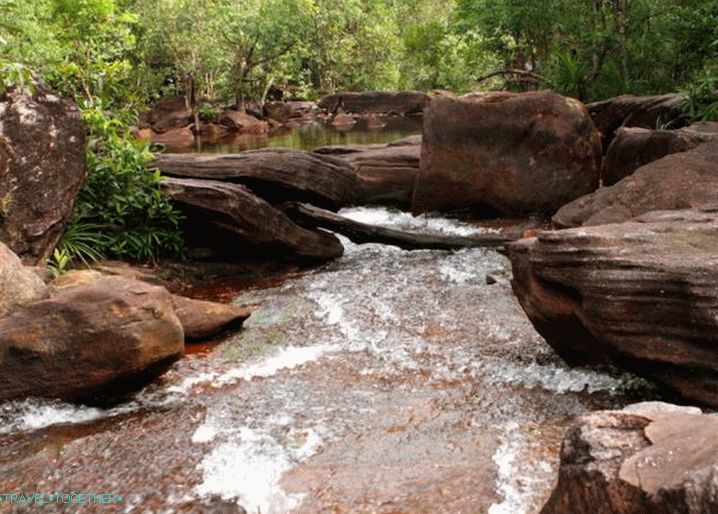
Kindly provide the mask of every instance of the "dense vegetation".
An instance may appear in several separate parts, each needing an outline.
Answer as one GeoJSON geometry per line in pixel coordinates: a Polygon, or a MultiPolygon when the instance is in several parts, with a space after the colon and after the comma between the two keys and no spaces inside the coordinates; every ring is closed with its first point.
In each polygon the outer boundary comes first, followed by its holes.
{"type": "Polygon", "coordinates": [[[124,129],[142,106],[159,97],[180,93],[192,99],[218,99],[227,104],[263,100],[272,85],[289,97],[310,99],[337,90],[402,89],[450,89],[461,92],[478,88],[528,89],[545,86],[586,101],[624,93],[643,94],[685,90],[691,94],[686,108],[694,118],[717,119],[718,109],[714,93],[718,84],[718,0],[245,0],[0,0],[0,63],[4,85],[28,82],[30,70],[55,88],[76,98],[84,110],[95,142],[87,151],[93,174],[82,193],[65,245],[68,253],[93,258],[87,251],[144,259],[182,250],[177,234],[178,215],[158,193],[158,178],[148,167],[148,149],[130,140],[124,129]]]}

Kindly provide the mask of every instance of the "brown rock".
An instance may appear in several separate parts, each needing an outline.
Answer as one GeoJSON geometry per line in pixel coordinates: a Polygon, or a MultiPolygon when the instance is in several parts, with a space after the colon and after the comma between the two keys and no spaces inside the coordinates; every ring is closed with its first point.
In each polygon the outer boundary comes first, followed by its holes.
{"type": "Polygon", "coordinates": [[[718,204],[718,139],[704,142],[692,150],[667,156],[638,168],[634,173],[615,184],[578,199],[562,207],[551,219],[556,227],[563,228],[622,222],[647,212],[657,210],[674,210],[718,204]]]}
{"type": "Polygon", "coordinates": [[[564,439],[562,450],[558,483],[541,514],[644,514],[708,513],[718,511],[718,473],[715,466],[718,456],[718,446],[715,435],[718,428],[718,416],[701,414],[699,409],[650,402],[630,406],[622,411],[599,411],[578,418],[564,439]]]}
{"type": "Polygon", "coordinates": [[[163,288],[116,277],[101,277],[92,283],[59,289],[51,298],[27,305],[0,321],[0,399],[5,400],[35,396],[68,399],[82,398],[153,375],[182,355],[184,339],[181,324],[175,315],[171,295],[163,288]]]}
{"type": "Polygon", "coordinates": [[[228,181],[241,183],[248,186],[257,194],[272,203],[279,203],[292,200],[304,201],[328,208],[337,208],[352,203],[356,192],[356,179],[350,165],[343,161],[329,156],[321,156],[303,151],[278,148],[272,148],[233,154],[165,154],[158,156],[156,163],[163,174],[171,176],[228,181]]]}
{"type": "Polygon", "coordinates": [[[264,112],[267,118],[275,120],[285,124],[293,116],[293,109],[290,103],[276,101],[278,102],[269,102],[264,105],[264,112]]]}
{"type": "Polygon", "coordinates": [[[392,113],[401,115],[414,114],[420,114],[429,103],[429,97],[424,93],[413,91],[404,91],[402,92],[345,92],[329,95],[323,98],[318,102],[318,106],[330,112],[336,112],[340,110],[347,112],[361,114],[371,113],[386,114],[392,113]]]}
{"type": "Polygon", "coordinates": [[[356,120],[349,114],[339,113],[333,117],[331,124],[335,126],[345,126],[352,125],[356,124],[356,120]]]}
{"type": "Polygon", "coordinates": [[[652,129],[657,129],[661,127],[676,128],[683,126],[685,122],[682,111],[683,96],[678,94],[665,94],[667,95],[646,96],[623,95],[598,102],[587,104],[587,108],[597,128],[602,136],[604,150],[608,148],[618,128],[622,126],[652,129]]]}
{"type": "Polygon", "coordinates": [[[411,205],[413,190],[419,170],[419,163],[421,138],[412,136],[386,145],[352,145],[319,147],[315,152],[326,154],[333,154],[351,164],[357,176],[357,191],[355,202],[359,204],[389,204],[407,208],[411,205]]]}
{"type": "Polygon", "coordinates": [[[343,255],[343,247],[336,237],[326,232],[306,230],[295,224],[281,212],[240,185],[207,180],[167,178],[162,184],[163,189],[187,216],[185,231],[188,244],[216,249],[218,253],[230,254],[235,257],[253,257],[263,252],[269,256],[282,258],[291,257],[317,261],[329,260],[343,255]]]}
{"type": "Polygon", "coordinates": [[[251,315],[252,309],[228,304],[197,300],[175,295],[173,298],[174,302],[175,312],[181,323],[184,330],[186,340],[200,340],[207,339],[229,329],[239,328],[246,319],[251,315]]]}
{"type": "Polygon", "coordinates": [[[179,149],[193,146],[195,142],[195,135],[189,127],[182,128],[173,128],[161,133],[152,132],[150,136],[150,141],[153,143],[158,143],[172,149],[179,149]]]}
{"type": "Polygon", "coordinates": [[[502,93],[481,96],[473,100],[457,100],[441,97],[433,99],[425,113],[421,157],[421,169],[415,186],[412,210],[417,214],[433,210],[446,211],[464,208],[488,208],[507,214],[518,214],[530,212],[552,212],[569,201],[596,189],[599,183],[598,161],[601,153],[598,135],[584,107],[578,101],[545,91],[520,94],[502,93]]]}
{"type": "Polygon", "coordinates": [[[537,330],[563,359],[572,364],[611,363],[657,382],[698,403],[718,406],[718,276],[715,272],[718,261],[718,212],[667,211],[649,213],[630,222],[539,233],[536,238],[526,239],[508,246],[513,268],[513,289],[520,303],[537,330]]]}
{"type": "Polygon", "coordinates": [[[244,134],[263,134],[268,132],[269,127],[266,121],[260,120],[253,116],[252,115],[233,110],[226,110],[222,115],[220,122],[221,124],[231,130],[238,131],[244,134]]]}
{"type": "Polygon", "coordinates": [[[44,282],[31,268],[25,267],[17,256],[0,242],[0,319],[19,307],[37,300],[45,295],[46,289],[44,282]]]}
{"type": "Polygon", "coordinates": [[[630,128],[622,127],[617,131],[616,135],[607,151],[602,164],[602,178],[604,186],[609,186],[632,174],[635,170],[644,165],[657,160],[667,155],[691,150],[715,135],[700,132],[697,128],[692,129],[666,130],[652,130],[640,128],[630,128]]]}
{"type": "Polygon", "coordinates": [[[87,174],[85,158],[85,126],[81,119],[79,110],[73,102],[55,95],[44,85],[36,83],[35,92],[31,95],[24,91],[11,90],[0,97],[0,239],[27,264],[31,265],[45,262],[51,255],[70,217],[76,196],[87,174]]]}
{"type": "Polygon", "coordinates": [[[189,107],[185,96],[173,96],[160,99],[151,106],[149,111],[142,118],[145,123],[149,124],[153,131],[159,133],[163,133],[174,129],[178,129],[189,126],[193,121],[192,111],[189,107]]]}

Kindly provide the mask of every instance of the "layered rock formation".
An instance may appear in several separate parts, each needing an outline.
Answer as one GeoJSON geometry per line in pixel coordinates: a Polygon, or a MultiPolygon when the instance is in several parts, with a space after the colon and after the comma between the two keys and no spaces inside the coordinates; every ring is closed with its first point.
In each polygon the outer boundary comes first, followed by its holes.
{"type": "Polygon", "coordinates": [[[532,212],[551,213],[569,201],[595,190],[599,184],[599,162],[601,155],[599,136],[586,110],[580,102],[546,91],[519,94],[501,93],[482,95],[463,100],[442,97],[434,98],[425,113],[420,169],[413,196],[413,212],[444,211],[466,208],[488,209],[507,214],[522,214],[532,212]]]}
{"type": "Polygon", "coordinates": [[[352,167],[342,160],[327,156],[318,156],[308,152],[278,148],[274,148],[231,154],[164,154],[157,157],[156,165],[164,175],[186,178],[207,179],[239,183],[248,186],[257,194],[272,203],[280,203],[286,201],[302,201],[333,209],[352,203],[356,193],[356,180],[352,167]]]}
{"type": "Polygon", "coordinates": [[[538,236],[509,245],[509,253],[513,267],[513,289],[524,310],[538,331],[564,360],[572,364],[612,363],[652,380],[698,403],[718,406],[718,276],[715,272],[718,261],[718,213],[694,211],[651,212],[630,222],[556,231],[539,232],[538,236]]]}
{"type": "Polygon", "coordinates": [[[208,247],[226,255],[250,257],[260,256],[280,258],[291,257],[310,260],[329,260],[342,255],[343,247],[336,237],[326,232],[307,230],[295,224],[283,213],[241,185],[209,180],[167,178],[162,184],[163,189],[187,217],[186,233],[189,244],[208,247]]]}
{"type": "Polygon", "coordinates": [[[695,207],[718,205],[718,139],[712,139],[689,151],[669,155],[638,168],[634,173],[610,187],[603,188],[566,205],[559,210],[552,219],[555,226],[562,228],[622,222],[649,211],[683,209],[695,207]]]}
{"type": "Polygon", "coordinates": [[[76,196],[87,174],[85,158],[85,127],[78,108],[73,102],[55,95],[44,85],[36,83],[34,93],[12,89],[0,98],[0,240],[9,246],[27,264],[43,263],[50,256],[70,217],[76,196]]]}
{"type": "Polygon", "coordinates": [[[545,514],[654,514],[691,514],[718,512],[718,440],[715,436],[718,430],[718,415],[701,414],[700,409],[653,402],[630,405],[621,411],[599,411],[579,417],[563,441],[558,484],[541,512],[545,514]]]}
{"type": "Polygon", "coordinates": [[[352,165],[357,178],[357,192],[354,201],[359,204],[387,204],[406,208],[410,207],[414,186],[419,170],[421,143],[421,136],[413,136],[385,145],[355,145],[320,147],[314,152],[330,155],[335,155],[352,165]]]}
{"type": "Polygon", "coordinates": [[[679,128],[685,124],[682,110],[683,96],[678,94],[664,94],[666,95],[645,96],[623,95],[598,102],[591,103],[586,106],[597,128],[602,135],[604,148],[608,148],[618,127],[638,127],[650,129],[657,129],[661,127],[672,128],[679,128]]]}
{"type": "Polygon", "coordinates": [[[602,180],[604,186],[610,186],[630,175],[641,166],[657,160],[667,155],[688,151],[696,147],[706,140],[716,136],[696,130],[652,130],[640,128],[630,128],[622,127],[617,131],[616,135],[608,149],[602,163],[602,180]]]}

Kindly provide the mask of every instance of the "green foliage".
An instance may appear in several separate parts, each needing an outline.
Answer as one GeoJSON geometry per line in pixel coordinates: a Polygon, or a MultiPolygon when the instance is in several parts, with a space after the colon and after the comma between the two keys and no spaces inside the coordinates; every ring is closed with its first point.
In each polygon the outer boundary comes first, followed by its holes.
{"type": "Polygon", "coordinates": [[[718,121],[718,66],[711,66],[702,71],[688,86],[685,91],[686,95],[686,99],[683,105],[683,109],[687,117],[693,121],[718,121]]]}
{"type": "Polygon", "coordinates": [[[64,250],[58,248],[54,250],[53,255],[47,262],[48,267],[56,278],[65,273],[68,269],[70,265],[72,259],[70,255],[64,250]]]}
{"type": "Polygon", "coordinates": [[[90,173],[77,199],[74,218],[61,245],[72,257],[78,257],[82,260],[94,260],[103,255],[108,255],[135,260],[153,260],[165,255],[177,256],[184,250],[179,228],[181,217],[160,190],[161,175],[158,170],[150,167],[154,157],[146,144],[136,141],[129,136],[123,123],[107,115],[100,104],[83,107],[83,117],[89,128],[92,140],[87,149],[87,159],[90,173]]]}

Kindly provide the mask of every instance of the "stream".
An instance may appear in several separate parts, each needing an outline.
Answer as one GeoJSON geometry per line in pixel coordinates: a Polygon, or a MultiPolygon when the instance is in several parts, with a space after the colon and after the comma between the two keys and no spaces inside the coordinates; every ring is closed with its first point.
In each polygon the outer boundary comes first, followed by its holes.
{"type": "MultiPolygon", "coordinates": [[[[356,245],[344,239],[345,256],[320,268],[294,274],[278,285],[239,291],[234,303],[260,305],[239,333],[225,339],[210,351],[188,354],[157,381],[118,406],[102,408],[35,400],[0,404],[0,479],[2,492],[104,492],[122,496],[122,501],[112,506],[69,506],[65,512],[239,512],[239,504],[250,514],[317,513],[446,513],[533,514],[539,511],[556,481],[560,441],[572,417],[592,410],[618,407],[653,395],[646,383],[632,376],[567,368],[533,329],[511,292],[509,260],[493,250],[471,249],[455,252],[402,250],[373,244],[356,245]]],[[[358,207],[340,211],[354,220],[407,230],[462,235],[495,230],[446,218],[418,217],[388,209],[358,207]]],[[[6,505],[1,512],[29,512],[6,505]]]]}

